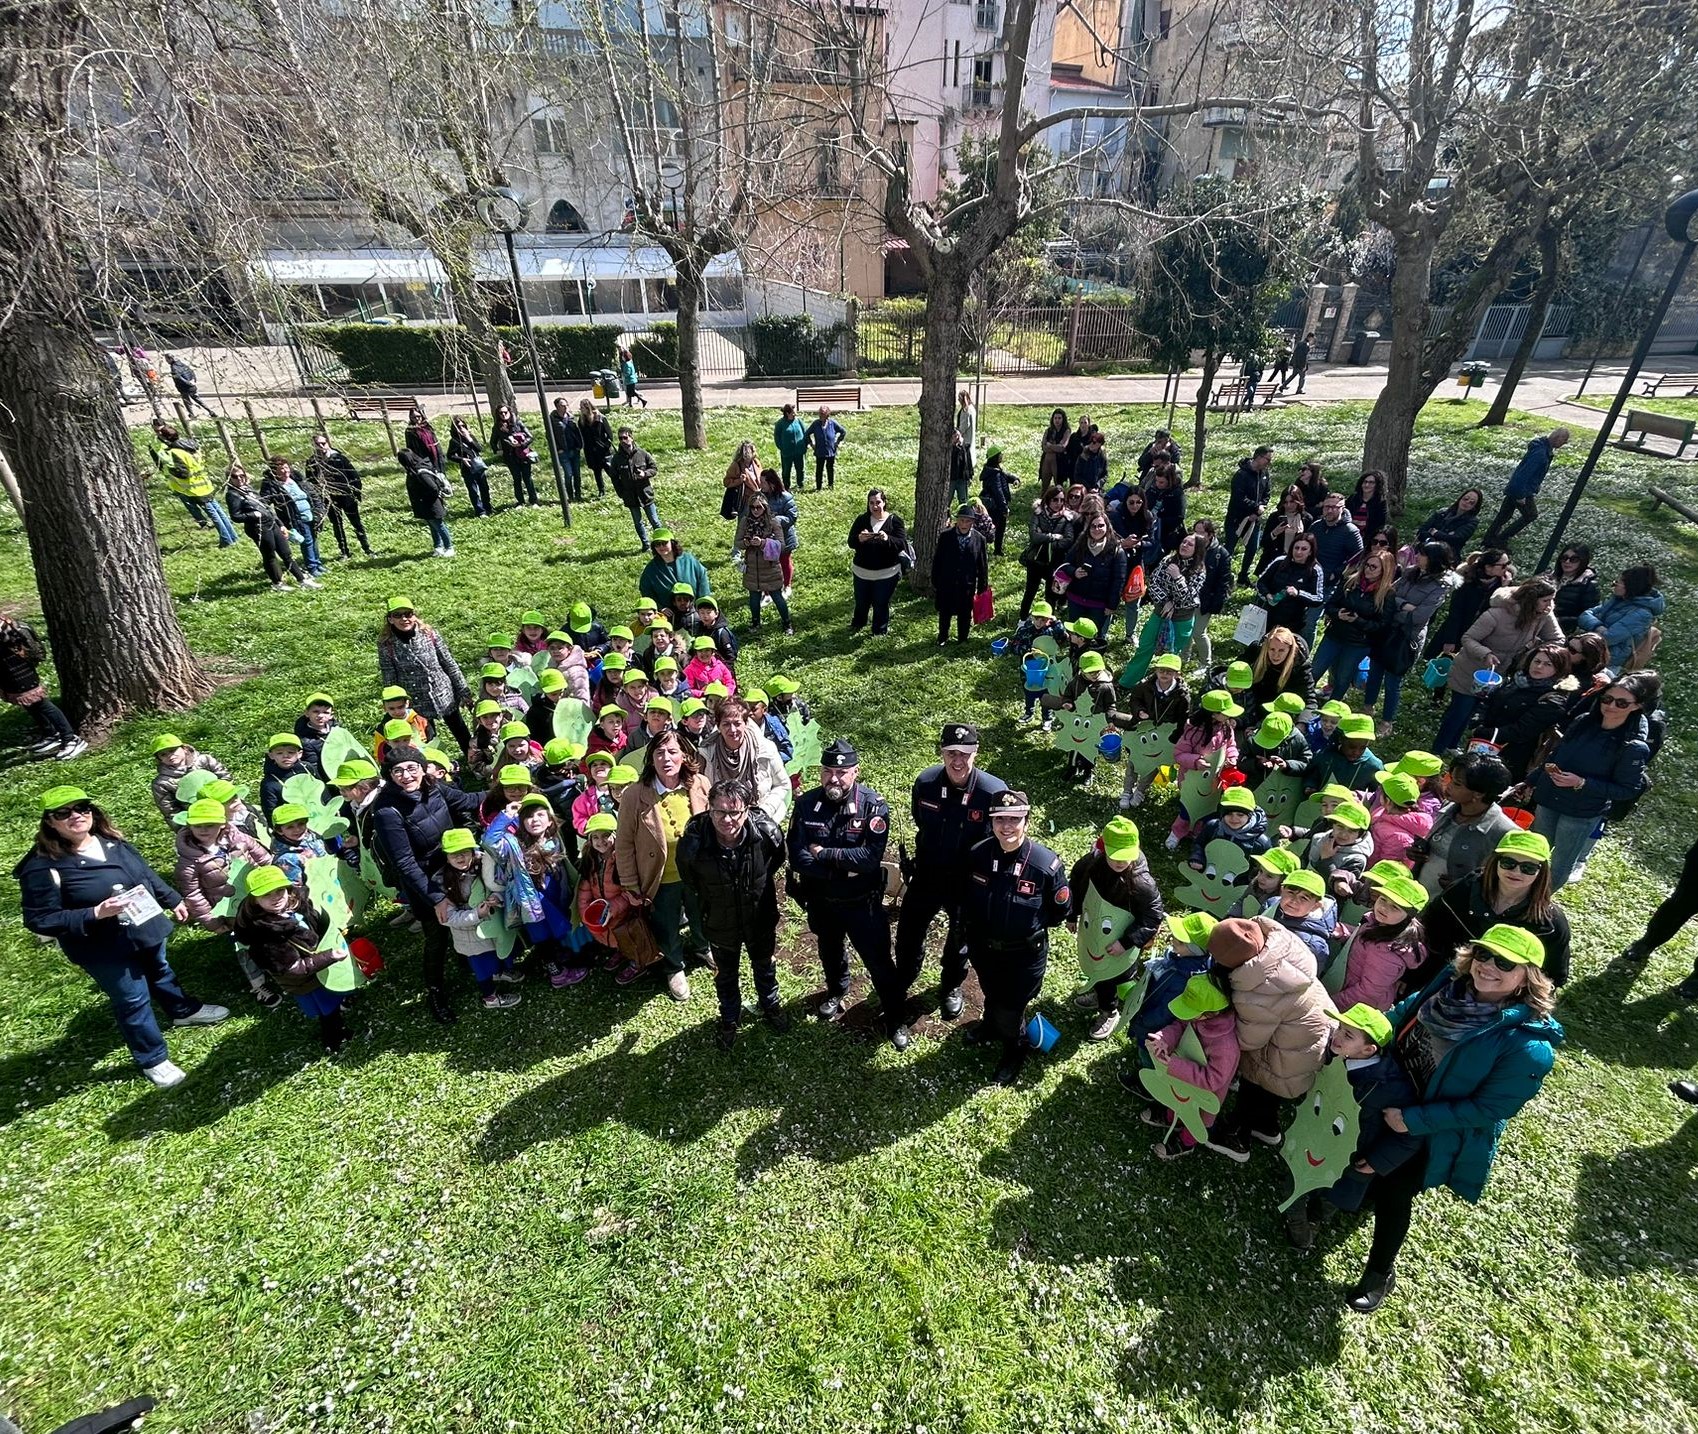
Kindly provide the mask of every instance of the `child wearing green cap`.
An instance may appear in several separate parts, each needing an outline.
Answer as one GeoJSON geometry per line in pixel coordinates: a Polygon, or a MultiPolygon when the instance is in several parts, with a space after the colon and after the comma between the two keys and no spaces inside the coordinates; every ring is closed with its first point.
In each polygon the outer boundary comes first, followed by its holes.
{"type": "Polygon", "coordinates": [[[176,799],[176,788],[183,778],[193,771],[205,771],[220,779],[230,780],[230,773],[223,763],[209,753],[201,752],[172,733],[156,736],[150,745],[155,763],[155,774],[149,790],[153,800],[165,821],[170,822],[188,805],[176,799]]]}
{"type": "Polygon", "coordinates": [[[493,701],[518,720],[524,720],[528,707],[525,697],[508,686],[507,669],[499,663],[488,663],[480,670],[479,687],[476,696],[478,702],[493,701]]]}
{"type": "Polygon", "coordinates": [[[474,709],[474,717],[467,754],[468,769],[475,774],[486,774],[492,769],[502,744],[501,730],[506,724],[507,716],[505,710],[492,699],[484,699],[474,709]]]}
{"type": "Polygon", "coordinates": [[[541,611],[536,609],[528,609],[521,614],[514,649],[516,653],[531,657],[546,650],[546,635],[550,629],[541,611]]]}
{"type": "Polygon", "coordinates": [[[701,696],[708,684],[718,682],[725,687],[727,696],[736,692],[736,678],[731,668],[721,657],[709,638],[704,636],[695,640],[690,659],[684,669],[683,678],[693,695],[701,696]]]}
{"type": "Polygon", "coordinates": [[[714,639],[716,651],[727,666],[734,672],[740,649],[739,641],[725,619],[716,600],[709,595],[696,599],[696,622],[691,636],[708,636],[714,639]]]}
{"type": "Polygon", "coordinates": [[[1010,654],[1017,660],[1023,659],[1039,636],[1047,634],[1056,636],[1056,625],[1051,604],[1040,601],[1033,603],[1029,614],[1020,618],[1010,640],[1010,654]]]}
{"type": "Polygon", "coordinates": [[[306,807],[291,803],[282,803],[271,813],[271,861],[282,870],[292,884],[304,890],[306,881],[306,862],[316,857],[339,854],[343,844],[341,838],[324,838],[313,832],[308,825],[309,814],[306,807]]]}
{"type": "Polygon", "coordinates": [[[484,838],[484,876],[493,895],[500,899],[509,926],[521,926],[548,973],[551,985],[558,989],[578,983],[589,974],[577,954],[588,942],[587,934],[573,919],[573,892],[579,878],[566,850],[557,818],[544,797],[534,793],[520,801],[517,816],[504,813],[491,824],[484,838]]]}
{"type": "MultiPolygon", "coordinates": [[[[1138,1009],[1129,1013],[1123,1032],[1134,1049],[1142,1052],[1147,1038],[1171,1022],[1171,1002],[1182,993],[1191,978],[1207,971],[1211,963],[1206,944],[1217,920],[1205,912],[1168,913],[1157,933],[1167,941],[1165,947],[1149,962],[1147,982],[1138,1009]]],[[[1134,1071],[1124,1071],[1119,1078],[1123,1087],[1146,1102],[1149,1097],[1134,1071]]]]}
{"type": "MultiPolygon", "coordinates": [[[[548,798],[551,806],[558,813],[568,813],[584,783],[579,762],[586,750],[582,744],[575,745],[564,738],[550,738],[543,746],[541,760],[532,773],[535,789],[548,798]]],[[[569,850],[576,855],[576,830],[567,832],[569,850]]]]}
{"type": "Polygon", "coordinates": [[[442,918],[455,951],[465,958],[485,1010],[511,1009],[521,1003],[520,993],[512,988],[521,982],[512,948],[504,959],[499,955],[494,941],[478,929],[502,904],[501,897],[491,894],[481,875],[480,853],[474,836],[463,828],[451,828],[440,838],[444,862],[443,889],[451,910],[442,918]]]}
{"type": "MultiPolygon", "coordinates": [[[[1236,1015],[1227,992],[1208,973],[1191,975],[1178,995],[1168,1005],[1171,1021],[1145,1039],[1141,1054],[1175,1080],[1206,1090],[1224,1103],[1237,1071],[1240,1053],[1236,1015]],[[1204,1056],[1201,1062],[1178,1054],[1179,1046],[1188,1031],[1195,1036],[1204,1056]]],[[[1196,1149],[1198,1144],[1181,1125],[1151,1147],[1159,1159],[1174,1160],[1196,1149]]],[[[1140,1116],[1144,1122],[1164,1129],[1173,1124],[1171,1113],[1164,1108],[1151,1105],[1140,1116]]],[[[1204,1112],[1203,1125],[1212,1127],[1216,1117],[1204,1112]]]]}
{"type": "Polygon", "coordinates": [[[1310,950],[1315,960],[1317,975],[1325,974],[1332,957],[1332,940],[1338,929],[1338,903],[1329,893],[1325,881],[1316,871],[1297,869],[1283,875],[1278,894],[1262,913],[1295,936],[1310,950]]]}
{"type": "Polygon", "coordinates": [[[1408,852],[1413,843],[1426,841],[1432,829],[1435,815],[1420,804],[1422,795],[1417,779],[1404,773],[1382,770],[1374,774],[1379,787],[1380,800],[1371,811],[1370,833],[1373,840],[1372,861],[1392,860],[1413,868],[1408,852]]]}
{"type": "Polygon", "coordinates": [[[289,778],[303,772],[303,745],[301,739],[292,733],[282,732],[270,736],[260,787],[260,806],[265,818],[269,822],[274,811],[284,800],[283,785],[289,778]]]}
{"type": "Polygon", "coordinates": [[[1338,803],[1331,815],[1318,818],[1314,824],[1304,855],[1304,865],[1327,880],[1329,892],[1339,901],[1347,900],[1353,895],[1356,881],[1366,870],[1372,851],[1372,838],[1368,829],[1370,821],[1365,808],[1352,799],[1338,803]]]}
{"type": "Polygon", "coordinates": [[[341,942],[324,951],[319,949],[330,923],[278,868],[268,867],[254,870],[248,891],[236,908],[232,929],[240,951],[245,949],[248,959],[307,1015],[316,1018],[325,1052],[335,1054],[349,1037],[341,1011],[347,993],[325,989],[316,974],[340,961],[349,953],[341,942]]]}
{"type": "Polygon", "coordinates": [[[1312,792],[1327,784],[1337,784],[1355,792],[1365,792],[1372,789],[1376,775],[1385,765],[1370,747],[1375,731],[1374,719],[1366,714],[1353,714],[1341,718],[1330,745],[1313,758],[1305,775],[1305,789],[1312,792]]]}
{"type": "Polygon", "coordinates": [[[406,689],[398,685],[389,685],[384,688],[381,695],[382,715],[372,733],[374,759],[381,766],[389,740],[386,735],[386,729],[391,722],[402,721],[413,729],[413,738],[409,741],[403,738],[403,744],[422,748],[429,744],[434,734],[433,724],[413,708],[411,699],[406,689]]]}
{"type": "MultiPolygon", "coordinates": [[[[1106,955],[1134,960],[1161,931],[1166,913],[1158,886],[1140,849],[1139,834],[1130,818],[1119,817],[1108,823],[1092,850],[1074,864],[1069,873],[1067,929],[1075,934],[1086,915],[1092,892],[1100,903],[1131,916],[1125,931],[1106,949],[1106,955]]],[[[1119,1025],[1119,987],[1128,977],[1120,972],[1076,994],[1075,1005],[1096,1014],[1088,1035],[1093,1042],[1107,1040],[1119,1025]]]]}
{"type": "Polygon", "coordinates": [[[1401,988],[1428,958],[1420,913],[1428,903],[1425,889],[1409,875],[1378,878],[1371,873],[1366,876],[1359,890],[1372,904],[1355,930],[1346,929],[1346,942],[1337,959],[1344,963],[1344,978],[1334,999],[1341,1008],[1363,1003],[1378,1011],[1391,1008],[1401,988]]]}
{"type": "Polygon", "coordinates": [[[608,703],[600,708],[595,725],[589,735],[587,743],[589,754],[604,752],[617,757],[625,751],[628,745],[628,738],[625,725],[626,713],[623,707],[615,703],[608,703]]]}
{"type": "Polygon", "coordinates": [[[1191,834],[1192,846],[1189,864],[1193,870],[1204,871],[1207,864],[1206,851],[1210,841],[1225,840],[1240,848],[1249,858],[1267,851],[1271,845],[1266,815],[1256,804],[1254,794],[1245,786],[1232,786],[1222,793],[1219,808],[1196,825],[1191,834]]]}
{"type": "MultiPolygon", "coordinates": [[[[214,908],[234,894],[231,872],[235,860],[258,867],[271,862],[270,852],[254,838],[231,824],[224,804],[205,797],[188,806],[175,837],[175,881],[193,922],[213,934],[228,934],[232,929],[231,919],[214,914],[214,908]]],[[[268,985],[263,973],[239,943],[235,948],[236,957],[257,1002],[267,1010],[280,1004],[280,996],[268,985]]]]}
{"type": "Polygon", "coordinates": [[[334,701],[328,693],[315,692],[306,699],[303,712],[294,722],[294,733],[302,742],[302,764],[305,770],[324,782],[331,776],[323,770],[322,749],[330,731],[340,725],[337,719],[334,701]]]}
{"type": "Polygon", "coordinates": [[[615,812],[598,812],[587,818],[583,862],[577,894],[577,908],[581,923],[594,942],[593,949],[604,956],[604,969],[616,973],[615,980],[621,987],[634,981],[661,954],[631,895],[619,881],[615,843],[617,820],[615,812]]]}
{"type": "Polygon", "coordinates": [[[584,777],[583,784],[569,805],[571,827],[580,837],[585,834],[589,820],[600,812],[617,816],[618,806],[608,782],[609,775],[616,763],[615,753],[603,750],[589,753],[583,760],[584,777]]]}
{"type": "MultiPolygon", "coordinates": [[[[1221,691],[1204,694],[1200,708],[1188,714],[1175,745],[1175,769],[1179,778],[1219,759],[1227,766],[1235,766],[1238,759],[1236,717],[1242,714],[1242,708],[1221,691]]],[[[1165,844],[1167,850],[1174,851],[1190,833],[1192,822],[1182,803],[1165,844]]]]}

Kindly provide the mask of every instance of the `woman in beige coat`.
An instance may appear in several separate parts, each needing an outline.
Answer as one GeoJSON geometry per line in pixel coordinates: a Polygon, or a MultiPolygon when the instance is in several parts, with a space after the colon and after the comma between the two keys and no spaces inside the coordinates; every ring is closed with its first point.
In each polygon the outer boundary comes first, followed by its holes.
{"type": "Polygon", "coordinates": [[[1233,918],[1218,923],[1207,947],[1215,965],[1228,971],[1240,1051],[1240,1086],[1236,1108],[1211,1131],[1209,1146],[1241,1163],[1249,1157],[1249,1136],[1275,1147],[1280,1143],[1279,1100],[1299,1098],[1309,1090],[1324,1058],[1329,1038],[1328,995],[1316,976],[1315,956],[1296,936],[1266,916],[1253,919],[1233,918]]]}
{"type": "Polygon", "coordinates": [[[1555,588],[1547,579],[1535,578],[1495,592],[1483,614],[1464,632],[1446,683],[1452,695],[1440,725],[1434,749],[1442,754],[1457,746],[1466,731],[1477,703],[1475,672],[1488,670],[1507,675],[1520,656],[1536,647],[1565,640],[1553,612],[1555,588]]]}
{"type": "Polygon", "coordinates": [[[663,958],[655,965],[672,999],[686,1002],[691,994],[684,969],[683,925],[688,920],[695,946],[706,949],[695,910],[694,893],[680,877],[676,861],[676,847],[689,817],[707,810],[709,786],[693,746],[675,730],[654,738],[646,747],[640,780],[627,787],[621,796],[615,841],[616,867],[621,884],[649,915],[663,958]]]}

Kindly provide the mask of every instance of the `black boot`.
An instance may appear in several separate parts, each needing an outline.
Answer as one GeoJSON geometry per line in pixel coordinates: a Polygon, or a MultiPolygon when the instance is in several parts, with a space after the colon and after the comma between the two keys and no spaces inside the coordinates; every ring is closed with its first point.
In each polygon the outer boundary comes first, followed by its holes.
{"type": "Polygon", "coordinates": [[[341,1010],[336,1010],[319,1018],[319,1027],[322,1042],[327,1053],[336,1054],[346,1043],[349,1036],[341,1010]]]}
{"type": "Polygon", "coordinates": [[[442,1025],[451,1025],[457,1022],[457,1014],[443,991],[439,988],[429,988],[427,992],[427,1005],[432,1019],[442,1025]]]}
{"type": "Polygon", "coordinates": [[[1023,1039],[1005,1046],[1002,1058],[993,1077],[999,1085],[1012,1086],[1017,1080],[1026,1060],[1028,1049],[1023,1039]]]}
{"type": "Polygon", "coordinates": [[[1394,1271],[1378,1272],[1366,1268],[1362,1277],[1346,1296],[1346,1304],[1356,1312],[1366,1314],[1377,1310],[1394,1288],[1396,1283],[1394,1271]]]}

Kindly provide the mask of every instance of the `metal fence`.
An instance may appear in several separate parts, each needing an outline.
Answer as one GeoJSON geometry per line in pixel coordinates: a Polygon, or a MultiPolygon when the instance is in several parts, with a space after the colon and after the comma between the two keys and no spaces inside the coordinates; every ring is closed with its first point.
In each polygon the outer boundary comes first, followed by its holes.
{"type": "MultiPolygon", "coordinates": [[[[963,369],[977,370],[982,355],[984,373],[995,376],[1064,373],[1091,366],[1134,366],[1150,361],[1151,343],[1136,327],[1134,308],[1081,299],[1073,304],[1029,306],[999,312],[980,325],[971,314],[965,323],[963,369]]],[[[856,333],[859,370],[864,377],[918,375],[923,352],[924,315],[916,305],[871,305],[860,312],[856,333]]]]}

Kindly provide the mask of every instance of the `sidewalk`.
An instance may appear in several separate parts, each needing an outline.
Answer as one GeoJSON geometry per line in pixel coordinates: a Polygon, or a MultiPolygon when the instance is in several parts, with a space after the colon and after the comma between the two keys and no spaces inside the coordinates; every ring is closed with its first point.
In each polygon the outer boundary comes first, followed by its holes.
{"type": "MultiPolygon", "coordinates": [[[[200,373],[203,397],[237,423],[245,418],[244,399],[258,418],[313,418],[312,397],[291,391],[297,381],[286,353],[279,349],[200,349],[183,351],[200,373]]],[[[1059,406],[1075,410],[1082,406],[1164,402],[1165,380],[1159,375],[1094,376],[1036,375],[987,379],[986,405],[1059,406]]],[[[1563,361],[1528,369],[1517,388],[1514,407],[1575,428],[1597,429],[1603,411],[1564,401],[1577,390],[1587,365],[1563,361]]],[[[1384,365],[1321,365],[1310,368],[1304,394],[1287,393],[1286,403],[1319,404],[1377,398],[1388,376],[1384,365]]],[[[709,408],[737,407],[776,410],[794,400],[795,386],[762,382],[708,382],[703,395],[709,408]]],[[[859,380],[864,408],[911,406],[919,400],[919,379],[859,380]]],[[[1597,365],[1586,393],[1608,399],[1619,386],[1626,364],[1613,359],[1597,365]]],[[[667,411],[681,408],[681,394],[676,382],[659,381],[643,390],[652,410],[667,411]]],[[[450,396],[423,394],[432,414],[474,413],[477,407],[468,395],[450,396]]],[[[1192,369],[1179,380],[1179,406],[1182,411],[1193,401],[1202,373],[1192,369]]],[[[327,418],[346,418],[346,406],[339,392],[327,390],[318,397],[327,418]]],[[[130,422],[143,422],[150,411],[144,398],[132,398],[125,406],[130,422]]],[[[574,387],[550,390],[550,398],[562,393],[575,404],[587,393],[574,387]]],[[[1496,391],[1490,382],[1477,399],[1484,407],[1496,391]]],[[[1453,396],[1454,390],[1445,385],[1434,398],[1453,396]]],[[[806,384],[829,385],[832,380],[805,380],[806,384]]],[[[168,413],[175,393],[162,401],[168,413]]],[[[530,395],[527,389],[518,395],[522,405],[530,395]]]]}

